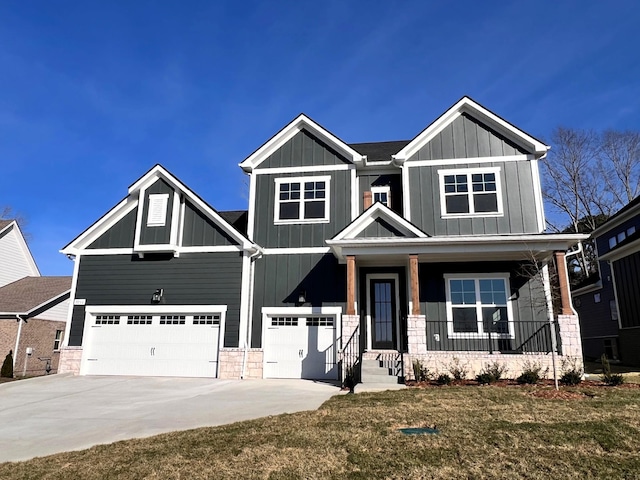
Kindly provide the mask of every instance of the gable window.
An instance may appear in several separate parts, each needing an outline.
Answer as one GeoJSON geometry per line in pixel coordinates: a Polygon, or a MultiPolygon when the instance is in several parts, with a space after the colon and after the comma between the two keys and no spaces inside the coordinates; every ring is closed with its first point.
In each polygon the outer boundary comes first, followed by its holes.
{"type": "Polygon", "coordinates": [[[379,202],[390,208],[391,207],[390,188],[389,186],[378,186],[376,187],[371,187],[372,197],[373,203],[379,202]]]}
{"type": "Polygon", "coordinates": [[[62,339],[63,330],[56,330],[55,334],[53,351],[56,351],[60,349],[60,347],[62,339]]]}
{"type": "Polygon", "coordinates": [[[455,274],[457,275],[445,275],[447,300],[447,316],[449,336],[453,338],[463,338],[486,337],[490,334],[499,338],[513,338],[513,330],[511,308],[508,297],[509,287],[508,277],[504,274],[485,274],[480,276],[455,274]]]}
{"type": "Polygon", "coordinates": [[[444,170],[439,170],[441,209],[442,217],[494,216],[502,215],[503,211],[500,175],[500,167],[491,167],[487,168],[479,168],[444,170]]]}
{"type": "Polygon", "coordinates": [[[330,176],[320,177],[281,178],[275,179],[276,189],[276,196],[274,218],[275,223],[279,224],[294,223],[323,223],[329,221],[329,190],[330,176]]]}
{"type": "Polygon", "coordinates": [[[149,200],[147,218],[147,227],[164,226],[166,223],[169,194],[149,194],[149,200]]]}

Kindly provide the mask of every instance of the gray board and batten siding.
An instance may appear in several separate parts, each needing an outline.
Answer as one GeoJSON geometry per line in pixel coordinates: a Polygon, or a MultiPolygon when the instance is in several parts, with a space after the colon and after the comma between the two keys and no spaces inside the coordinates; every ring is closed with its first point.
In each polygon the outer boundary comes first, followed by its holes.
{"type": "Polygon", "coordinates": [[[128,213],[108,230],[88,246],[87,249],[99,249],[122,248],[132,248],[134,244],[134,239],[137,215],[137,207],[128,213]]]}
{"type": "Polygon", "coordinates": [[[217,225],[187,201],[185,204],[185,210],[183,234],[183,246],[225,246],[238,245],[238,242],[233,239],[217,225]]]}
{"type": "Polygon", "coordinates": [[[613,271],[616,284],[616,290],[618,303],[620,323],[621,328],[636,328],[640,327],[640,252],[636,252],[612,262],[613,271]]]}
{"type": "MultiPolygon", "coordinates": [[[[406,237],[408,236],[398,230],[392,225],[382,219],[377,218],[361,232],[357,236],[356,238],[378,238],[401,237],[406,237]]],[[[415,234],[411,233],[408,237],[415,238],[415,234]]]]}
{"type": "Polygon", "coordinates": [[[521,161],[468,163],[451,166],[429,166],[411,167],[409,171],[411,222],[430,235],[471,235],[494,234],[528,234],[539,233],[536,209],[536,201],[532,170],[530,161],[521,161]],[[504,215],[495,217],[451,218],[442,218],[440,196],[440,188],[438,170],[458,168],[476,168],[479,167],[499,167],[504,215]]]}
{"type": "Polygon", "coordinates": [[[271,168],[296,167],[326,165],[345,165],[351,163],[336,151],[306,130],[301,130],[257,166],[256,169],[271,168]]]}
{"type": "Polygon", "coordinates": [[[359,192],[359,206],[360,212],[364,211],[364,191],[371,191],[371,187],[389,186],[390,190],[391,210],[401,215],[403,211],[402,178],[400,173],[378,174],[370,174],[365,171],[358,172],[359,192]]]}
{"type": "Polygon", "coordinates": [[[340,265],[332,254],[296,254],[294,255],[265,255],[257,260],[255,266],[255,280],[253,304],[252,335],[251,343],[254,348],[261,348],[262,322],[262,307],[290,307],[299,306],[298,299],[300,292],[304,292],[306,299],[305,307],[341,306],[344,314],[346,306],[346,265],[340,265]]]}
{"type": "Polygon", "coordinates": [[[351,176],[348,170],[308,173],[300,174],[292,173],[272,175],[268,174],[256,175],[256,206],[254,236],[254,242],[265,248],[326,247],[325,240],[331,238],[351,222],[351,176]],[[294,224],[274,225],[274,212],[276,199],[275,178],[296,177],[312,177],[314,176],[330,176],[329,222],[325,223],[294,224]]]}
{"type": "MultiPolygon", "coordinates": [[[[165,305],[227,305],[224,347],[238,347],[242,264],[242,252],[217,252],[185,254],[175,258],[170,254],[148,254],[143,258],[139,258],[135,255],[91,255],[81,256],[75,298],[86,300],[86,305],[122,305],[125,314],[127,305],[151,305],[151,295],[161,287],[164,291],[163,301],[165,305]]],[[[81,346],[84,324],[85,306],[74,306],[69,346],[81,346]]]]}
{"type": "Polygon", "coordinates": [[[171,230],[174,195],[174,189],[162,179],[158,179],[157,181],[145,190],[143,209],[143,214],[140,235],[140,245],[166,245],[170,244],[171,236],[171,230]],[[164,226],[147,226],[147,219],[149,207],[149,194],[169,194],[168,198],[166,222],[164,226]]]}
{"type": "MultiPolygon", "coordinates": [[[[419,263],[420,295],[421,314],[426,315],[427,321],[427,346],[429,350],[486,350],[486,342],[469,339],[449,339],[447,331],[446,287],[444,275],[459,273],[470,274],[470,277],[482,277],[482,273],[491,272],[500,272],[508,274],[511,291],[511,301],[515,334],[516,338],[509,342],[512,348],[517,348],[532,338],[540,345],[537,331],[542,330],[548,336],[548,313],[545,295],[541,277],[530,264],[519,262],[469,262],[465,263],[419,263]],[[435,334],[439,335],[439,341],[435,340],[435,334]]],[[[544,346],[549,352],[551,347],[549,338],[545,337],[544,346]]],[[[502,342],[504,350],[507,342],[502,342]]]]}

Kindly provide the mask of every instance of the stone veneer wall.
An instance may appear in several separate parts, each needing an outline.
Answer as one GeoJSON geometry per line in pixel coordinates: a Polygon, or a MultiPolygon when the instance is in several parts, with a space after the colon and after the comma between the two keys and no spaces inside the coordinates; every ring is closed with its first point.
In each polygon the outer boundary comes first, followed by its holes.
{"type": "MultiPolygon", "coordinates": [[[[506,373],[506,378],[517,378],[522,372],[526,362],[538,362],[542,365],[543,371],[548,368],[548,378],[553,378],[553,357],[551,353],[526,353],[521,355],[481,352],[453,351],[426,351],[425,316],[409,316],[408,321],[408,352],[405,356],[405,377],[413,380],[413,360],[418,359],[434,374],[449,373],[449,368],[456,359],[467,371],[467,378],[474,378],[488,364],[495,362],[505,365],[508,369],[506,373]]],[[[559,330],[561,341],[561,354],[556,355],[556,367],[559,376],[561,374],[563,361],[569,362],[572,367],[583,369],[582,350],[578,317],[574,315],[558,315],[556,326],[559,330]]]]}
{"type": "Polygon", "coordinates": [[[356,351],[359,351],[360,343],[359,334],[352,338],[352,337],[358,328],[360,323],[360,315],[342,315],[341,324],[341,343],[340,352],[338,358],[341,368],[341,374],[340,379],[344,380],[346,373],[347,364],[344,358],[343,351],[350,340],[355,342],[356,351]]]}
{"type": "Polygon", "coordinates": [[[80,372],[80,368],[82,355],[82,346],[68,346],[61,348],[58,366],[58,373],[71,373],[77,376],[80,372]]]}
{"type": "MultiPolygon", "coordinates": [[[[240,379],[242,375],[242,368],[245,351],[243,348],[222,348],[219,353],[218,366],[218,378],[225,379],[240,379]]],[[[247,352],[245,367],[245,379],[259,379],[263,378],[263,349],[250,348],[247,352]]]]}

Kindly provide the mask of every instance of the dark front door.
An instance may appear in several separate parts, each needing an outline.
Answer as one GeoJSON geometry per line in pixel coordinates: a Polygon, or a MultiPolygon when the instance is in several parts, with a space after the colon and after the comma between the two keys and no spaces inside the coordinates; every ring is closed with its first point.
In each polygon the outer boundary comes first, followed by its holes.
{"type": "Polygon", "coordinates": [[[371,303],[370,307],[372,326],[372,349],[396,349],[396,287],[394,279],[370,279],[370,299],[371,303]]]}

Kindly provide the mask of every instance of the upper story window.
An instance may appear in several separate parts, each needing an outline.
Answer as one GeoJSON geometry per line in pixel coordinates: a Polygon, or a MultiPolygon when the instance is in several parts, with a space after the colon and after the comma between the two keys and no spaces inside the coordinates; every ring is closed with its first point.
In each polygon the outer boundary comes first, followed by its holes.
{"type": "Polygon", "coordinates": [[[441,209],[442,217],[496,216],[503,215],[502,193],[499,167],[489,167],[487,168],[478,168],[443,170],[439,170],[441,209]]]}
{"type": "Polygon", "coordinates": [[[622,242],[629,236],[635,234],[636,230],[636,226],[631,226],[625,231],[620,232],[616,235],[609,238],[609,248],[612,249],[618,244],[622,242]]]}
{"type": "Polygon", "coordinates": [[[169,196],[168,194],[149,194],[149,200],[147,218],[147,227],[161,226],[166,226],[167,211],[169,196]]]}
{"type": "Polygon", "coordinates": [[[298,223],[324,223],[329,221],[329,192],[330,176],[325,176],[317,177],[281,178],[275,179],[276,193],[274,220],[275,224],[298,223]]]}
{"type": "Polygon", "coordinates": [[[390,208],[391,208],[391,204],[390,187],[388,186],[379,186],[375,187],[371,187],[371,190],[373,203],[379,202],[390,208]]]}

